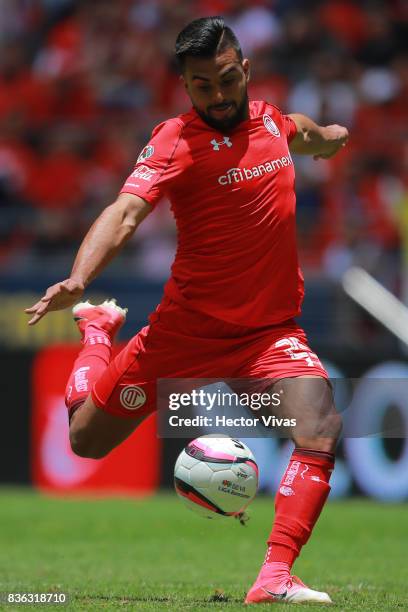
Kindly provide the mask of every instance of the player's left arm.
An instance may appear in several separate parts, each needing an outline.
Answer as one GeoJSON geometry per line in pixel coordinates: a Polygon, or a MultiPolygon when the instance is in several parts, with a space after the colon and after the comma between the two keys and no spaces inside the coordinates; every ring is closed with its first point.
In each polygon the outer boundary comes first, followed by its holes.
{"type": "Polygon", "coordinates": [[[349,134],[347,128],[339,125],[319,126],[307,116],[300,114],[290,114],[289,116],[295,123],[297,131],[289,146],[291,152],[298,154],[314,155],[314,159],[322,158],[327,159],[333,156],[343,147],[347,144],[349,134]]]}

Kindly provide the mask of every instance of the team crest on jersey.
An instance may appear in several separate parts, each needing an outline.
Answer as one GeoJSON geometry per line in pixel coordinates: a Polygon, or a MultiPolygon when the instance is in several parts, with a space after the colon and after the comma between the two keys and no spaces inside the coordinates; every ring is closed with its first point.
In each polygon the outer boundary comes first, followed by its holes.
{"type": "Polygon", "coordinates": [[[265,128],[273,135],[277,137],[281,136],[280,135],[280,131],[276,124],[273,120],[268,114],[264,114],[263,116],[263,120],[265,128]]]}
{"type": "Polygon", "coordinates": [[[144,160],[149,158],[153,155],[154,151],[154,146],[152,145],[146,145],[141,152],[138,158],[137,159],[137,163],[139,163],[144,160]]]}

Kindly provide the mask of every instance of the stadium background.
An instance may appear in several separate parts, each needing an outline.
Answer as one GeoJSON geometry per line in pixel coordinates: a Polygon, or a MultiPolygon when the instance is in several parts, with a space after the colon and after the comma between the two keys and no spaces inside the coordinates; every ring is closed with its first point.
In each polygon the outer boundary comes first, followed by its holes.
{"type": "MultiPolygon", "coordinates": [[[[361,265],[403,301],[408,302],[408,192],[407,97],[408,93],[407,4],[402,0],[383,2],[272,0],[157,1],[3,0],[0,22],[0,352],[2,379],[3,459],[0,463],[0,482],[11,484],[37,483],[66,492],[92,487],[99,490],[143,490],[170,485],[174,458],[183,441],[155,440],[153,422],[144,436],[97,470],[91,462],[72,457],[66,447],[66,423],[60,394],[74,349],[53,346],[78,341],[69,313],[52,313],[35,328],[28,328],[23,308],[33,303],[47,286],[67,276],[76,250],[91,221],[114,198],[156,123],[189,107],[171,56],[175,37],[184,24],[198,16],[222,13],[238,35],[245,54],[252,60],[251,98],[264,98],[288,112],[304,112],[321,124],[339,123],[348,126],[352,137],[346,150],[330,162],[296,158],[299,244],[307,291],[302,321],[313,347],[330,367],[334,377],[399,376],[408,368],[406,348],[346,296],[339,281],[349,265],[361,265]],[[131,461],[144,438],[150,438],[151,467],[136,475],[131,461]]],[[[129,318],[120,338],[125,340],[143,325],[159,299],[175,250],[175,230],[165,200],[139,229],[124,251],[86,294],[93,300],[113,295],[129,307],[129,318]]],[[[356,440],[341,446],[332,495],[364,494],[387,500],[408,499],[408,450],[402,441],[356,440]]],[[[269,495],[275,489],[289,448],[269,439],[252,442],[263,474],[262,487],[269,495]]]]}

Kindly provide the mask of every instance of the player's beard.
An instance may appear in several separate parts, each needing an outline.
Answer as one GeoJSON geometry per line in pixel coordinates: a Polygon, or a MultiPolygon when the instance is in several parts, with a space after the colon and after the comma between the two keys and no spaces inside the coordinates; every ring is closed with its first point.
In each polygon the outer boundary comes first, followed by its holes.
{"type": "Polygon", "coordinates": [[[248,107],[249,101],[247,92],[246,92],[242,101],[238,106],[236,102],[231,102],[235,111],[232,115],[224,119],[216,119],[207,112],[202,111],[195,107],[196,112],[202,119],[206,123],[211,127],[221,132],[232,130],[234,128],[240,123],[248,118],[248,107]]]}

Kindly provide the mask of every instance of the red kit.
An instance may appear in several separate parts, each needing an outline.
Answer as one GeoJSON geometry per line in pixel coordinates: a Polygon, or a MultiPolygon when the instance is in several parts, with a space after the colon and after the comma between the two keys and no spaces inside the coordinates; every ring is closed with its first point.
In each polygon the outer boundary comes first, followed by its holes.
{"type": "Polygon", "coordinates": [[[302,275],[298,265],[295,216],[294,168],[288,145],[296,133],[295,123],[274,106],[262,101],[251,101],[249,118],[224,135],[205,123],[194,110],[157,126],[120,192],[138,195],[153,206],[164,196],[169,199],[178,227],[178,249],[162,303],[150,319],[150,326],[144,328],[112,362],[93,388],[95,404],[112,413],[131,417],[155,410],[155,384],[157,378],[278,378],[305,375],[328,376],[316,356],[309,348],[304,333],[292,318],[299,315],[304,292],[302,275]],[[132,395],[131,386],[142,391],[132,395]]]}

